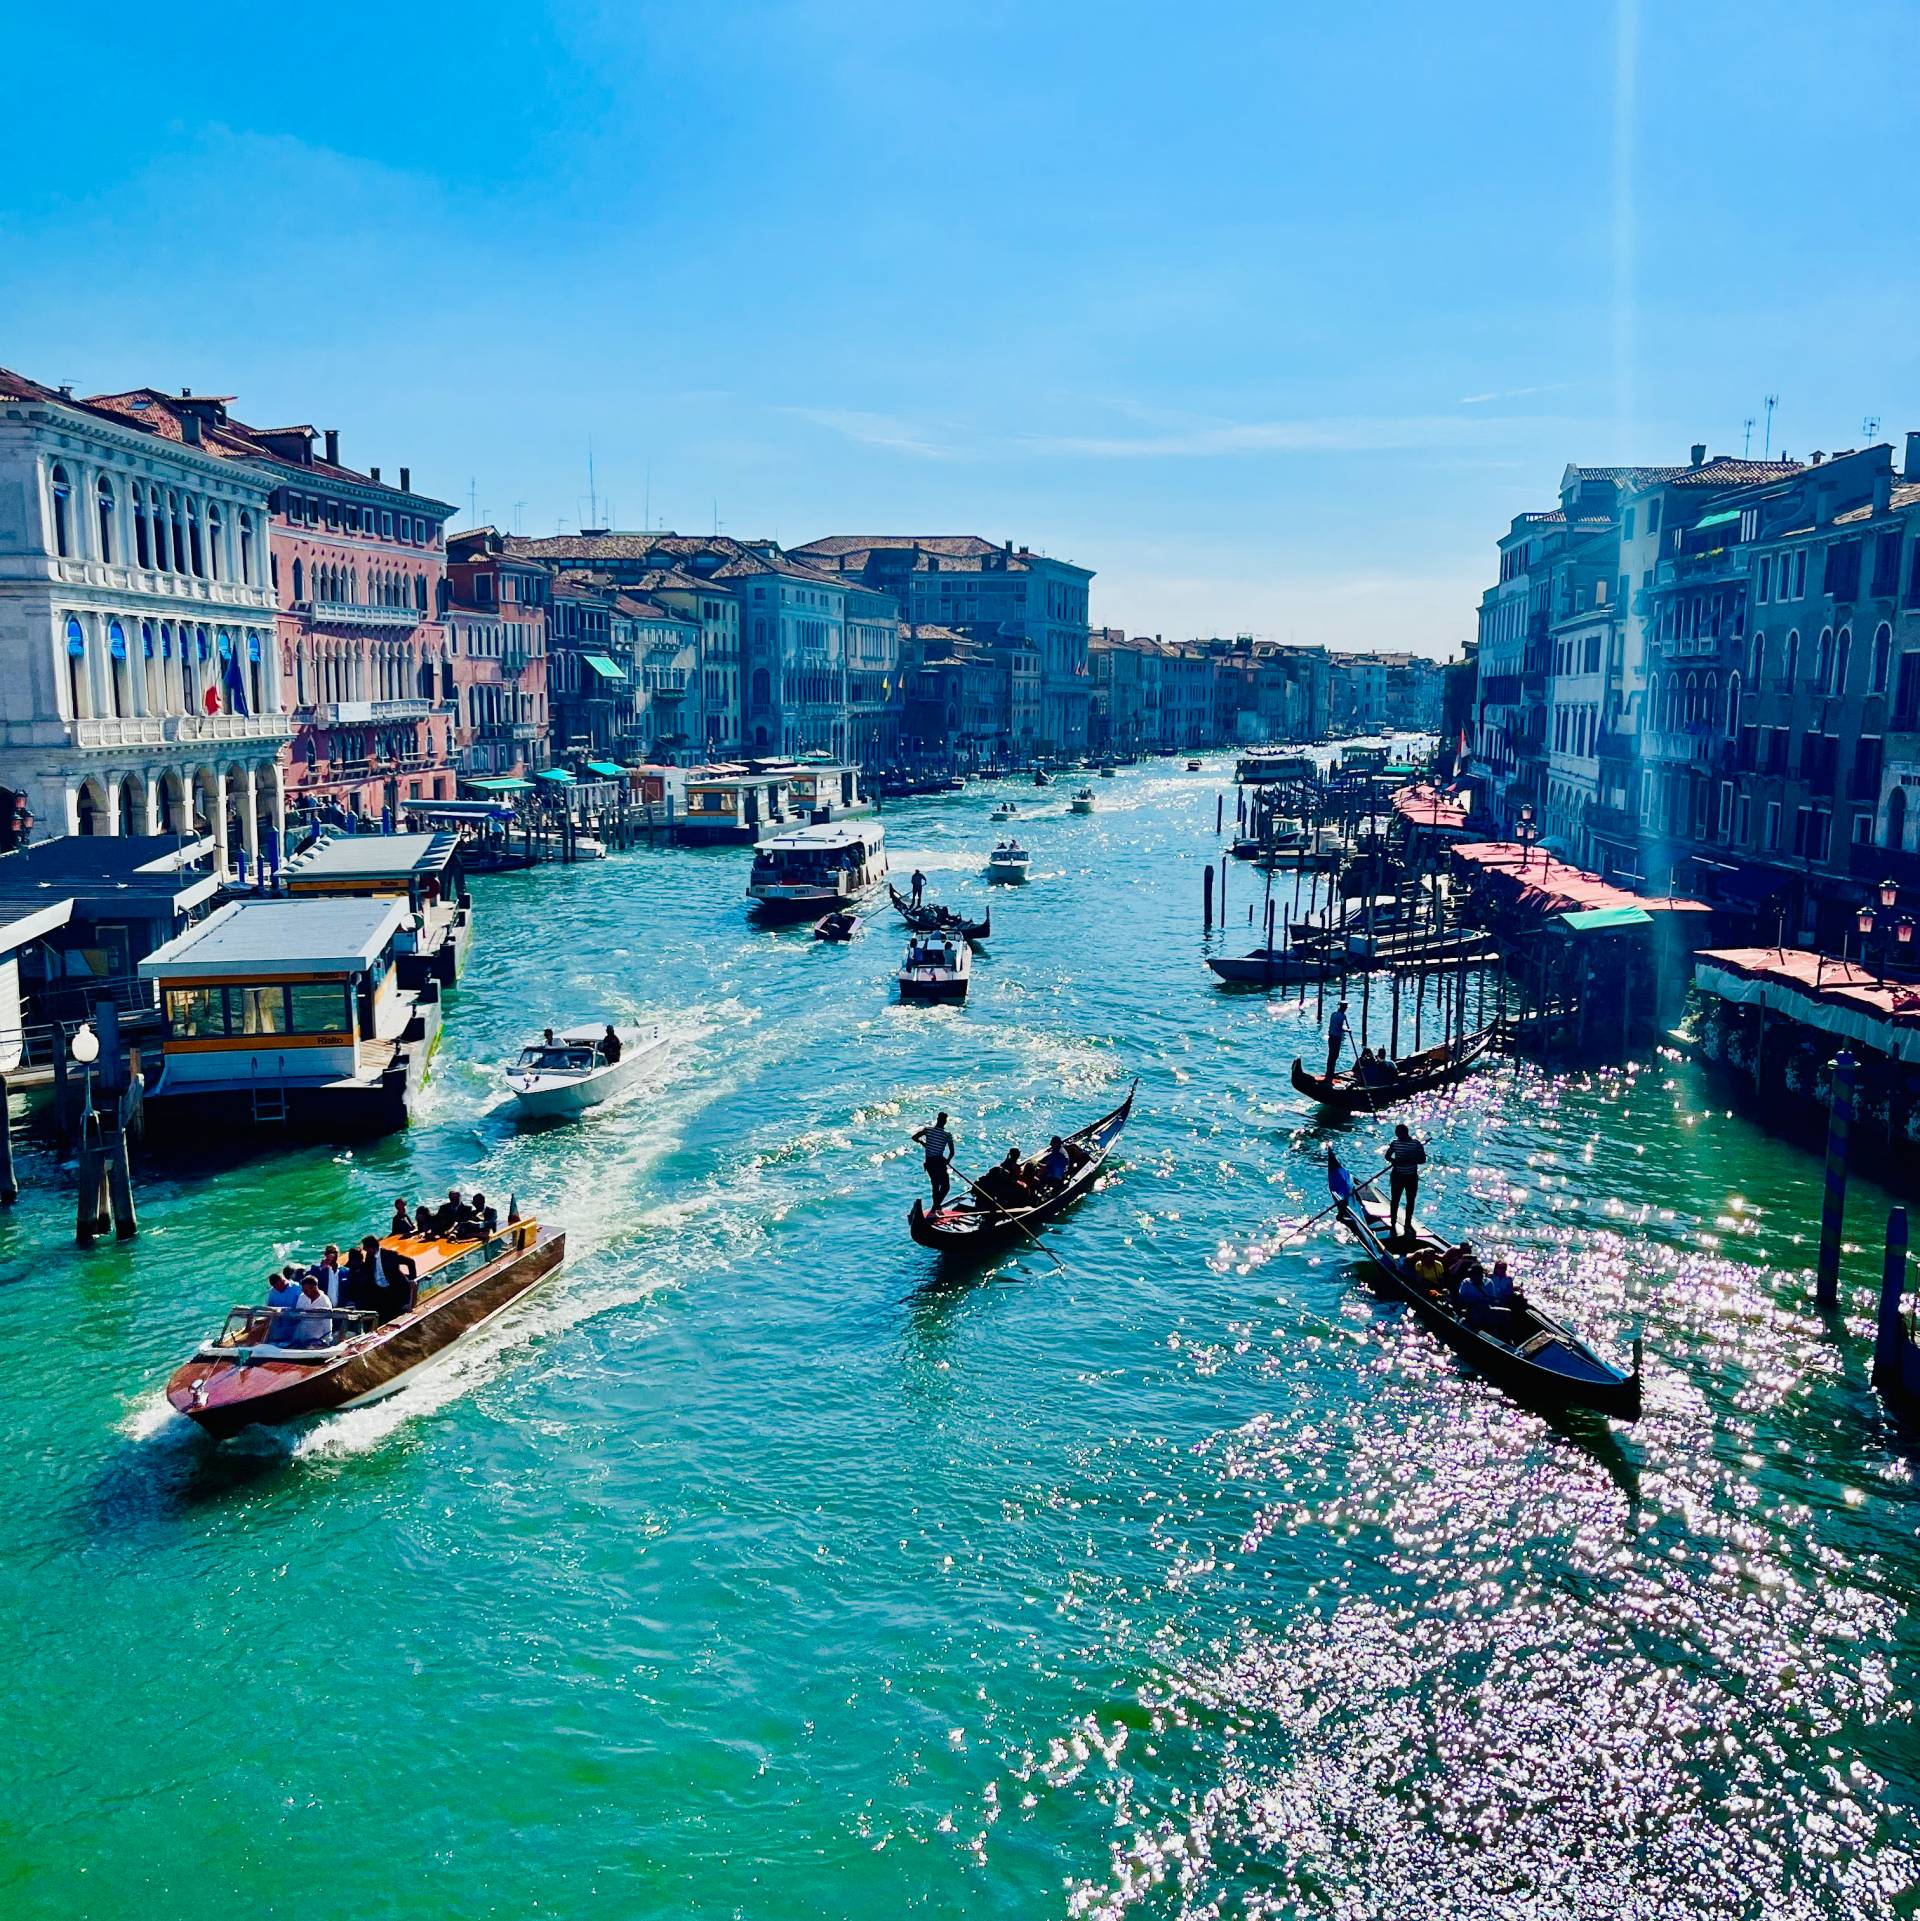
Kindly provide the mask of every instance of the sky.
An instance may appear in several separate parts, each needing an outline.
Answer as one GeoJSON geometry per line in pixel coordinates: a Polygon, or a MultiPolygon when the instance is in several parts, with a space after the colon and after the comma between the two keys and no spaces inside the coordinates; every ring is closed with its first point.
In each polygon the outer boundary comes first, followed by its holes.
{"type": "Polygon", "coordinates": [[[1920,426],[1915,137],[1903,85],[1920,55],[1920,7],[1866,1],[1839,14],[1766,0],[1627,0],[1580,10],[1364,5],[912,4],[914,0],[359,9],[199,5],[173,13],[105,1],[15,18],[0,154],[0,365],[87,393],[145,384],[227,394],[251,424],[338,426],[351,465],[411,466],[415,485],[490,523],[534,533],[605,523],[804,541],[827,533],[976,532],[1093,567],[1092,620],[1130,630],[1458,652],[1511,515],[1551,503],[1565,462],[1681,461],[1694,440],[1719,453],[1771,448],[1802,455],[1920,426]]]}

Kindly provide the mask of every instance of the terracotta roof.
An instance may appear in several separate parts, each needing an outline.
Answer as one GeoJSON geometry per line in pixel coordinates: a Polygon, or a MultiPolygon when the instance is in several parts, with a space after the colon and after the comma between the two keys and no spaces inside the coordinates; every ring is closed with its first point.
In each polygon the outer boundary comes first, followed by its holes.
{"type": "Polygon", "coordinates": [[[1005,553],[1005,548],[976,536],[937,536],[874,535],[870,536],[827,536],[792,549],[796,555],[826,557],[880,550],[914,549],[951,557],[979,557],[991,553],[1005,553]]]}
{"type": "MultiPolygon", "coordinates": [[[[1890,494],[1889,509],[1894,510],[1920,505],[1920,484],[1901,482],[1893,485],[1890,494]]],[[[1873,517],[1874,510],[1869,502],[1838,514],[1834,518],[1835,524],[1862,521],[1873,517]]]]}
{"type": "Polygon", "coordinates": [[[1570,470],[1583,481],[1609,481],[1621,486],[1635,489],[1666,480],[1687,471],[1684,466],[1632,465],[1606,466],[1575,466],[1570,470]]]}
{"type": "Polygon", "coordinates": [[[1678,486],[1728,487],[1766,483],[1793,477],[1804,470],[1803,463],[1788,460],[1762,461],[1715,456],[1699,467],[1681,469],[1671,475],[1667,484],[1678,486]]]}

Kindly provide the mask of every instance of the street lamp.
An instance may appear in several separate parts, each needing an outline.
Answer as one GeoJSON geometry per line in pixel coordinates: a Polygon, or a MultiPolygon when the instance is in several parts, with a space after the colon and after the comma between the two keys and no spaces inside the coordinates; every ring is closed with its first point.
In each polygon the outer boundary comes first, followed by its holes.
{"type": "Polygon", "coordinates": [[[98,1036],[90,1023],[83,1021],[73,1034],[69,1043],[69,1052],[74,1061],[86,1069],[86,1093],[83,1115],[89,1122],[93,1115],[93,1073],[101,1050],[98,1036]]]}
{"type": "Polygon", "coordinates": [[[1888,877],[1880,883],[1877,891],[1880,907],[1891,910],[1898,902],[1899,890],[1895,881],[1888,877]]]}
{"type": "Polygon", "coordinates": [[[1534,807],[1530,803],[1522,805],[1515,830],[1516,837],[1523,849],[1522,870],[1523,874],[1530,863],[1531,846],[1540,839],[1541,829],[1535,824],[1534,807]]]}

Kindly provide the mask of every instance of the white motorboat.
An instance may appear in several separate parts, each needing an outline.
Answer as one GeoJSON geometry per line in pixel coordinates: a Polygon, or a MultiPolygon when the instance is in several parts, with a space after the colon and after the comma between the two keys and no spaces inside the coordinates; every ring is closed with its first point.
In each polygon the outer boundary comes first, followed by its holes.
{"type": "Polygon", "coordinates": [[[989,854],[987,876],[990,881],[1009,882],[1024,882],[1027,877],[1031,856],[1016,840],[1009,838],[996,845],[989,854]]]}
{"type": "Polygon", "coordinates": [[[912,934],[897,977],[899,996],[904,1001],[964,1001],[970,982],[971,948],[965,937],[948,930],[912,934]]]}
{"type": "Polygon", "coordinates": [[[661,1028],[614,1027],[619,1043],[618,1059],[607,1059],[605,1024],[558,1029],[525,1046],[507,1074],[509,1088],[523,1118],[568,1119],[615,1098],[651,1077],[664,1061],[670,1039],[661,1028]]]}
{"type": "Polygon", "coordinates": [[[1017,808],[1011,800],[1001,802],[990,815],[991,821],[997,825],[1012,821],[1017,815],[1017,808]]]}
{"type": "Polygon", "coordinates": [[[1092,814],[1095,804],[1093,790],[1089,787],[1083,787],[1075,793],[1070,804],[1071,812],[1078,814],[1092,814]]]}

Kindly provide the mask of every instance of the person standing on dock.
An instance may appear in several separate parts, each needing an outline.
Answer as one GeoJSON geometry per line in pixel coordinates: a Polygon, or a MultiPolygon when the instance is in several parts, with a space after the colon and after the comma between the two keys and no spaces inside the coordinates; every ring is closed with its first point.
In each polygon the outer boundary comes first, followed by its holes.
{"type": "Polygon", "coordinates": [[[1413,1136],[1405,1123],[1396,1125],[1394,1136],[1384,1151],[1390,1170],[1390,1231],[1399,1231],[1411,1239],[1414,1229],[1414,1209],[1419,1183],[1418,1169],[1425,1164],[1427,1156],[1423,1143],[1413,1136]],[[1403,1197],[1405,1204],[1404,1229],[1397,1226],[1403,1197]]]}
{"type": "Polygon", "coordinates": [[[950,1190],[950,1168],[955,1152],[954,1138],[947,1128],[948,1114],[941,1110],[931,1126],[915,1131],[911,1138],[923,1147],[925,1170],[929,1180],[932,1195],[930,1211],[938,1211],[950,1190]]]}
{"type": "Polygon", "coordinates": [[[1345,1045],[1348,1029],[1348,1004],[1343,998],[1337,1005],[1329,1022],[1327,1031],[1328,1049],[1325,1073],[1325,1078],[1331,1080],[1338,1070],[1340,1056],[1345,1045]]]}

